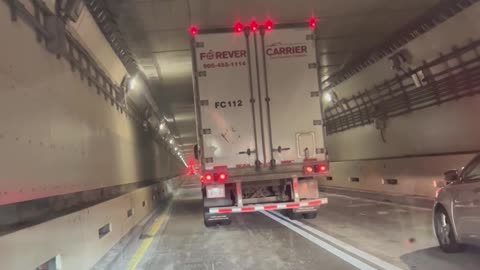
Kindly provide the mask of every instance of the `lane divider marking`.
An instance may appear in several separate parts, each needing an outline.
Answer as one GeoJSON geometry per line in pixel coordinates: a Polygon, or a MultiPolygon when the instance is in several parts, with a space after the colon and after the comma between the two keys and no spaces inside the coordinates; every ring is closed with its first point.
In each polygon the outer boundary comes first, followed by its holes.
{"type": "Polygon", "coordinates": [[[289,219],[276,212],[272,212],[275,216],[281,219],[296,225],[313,234],[324,240],[325,240],[343,249],[344,250],[361,258],[384,269],[393,270],[400,270],[402,269],[389,263],[379,258],[361,250],[327,234],[303,223],[299,221],[289,219]]]}
{"type": "Polygon", "coordinates": [[[377,269],[344,252],[332,245],[327,243],[328,242],[323,241],[292,224],[272,214],[274,212],[269,212],[261,211],[261,213],[283,225],[293,231],[302,236],[313,243],[329,252],[358,269],[363,270],[375,270],[377,269]]]}
{"type": "Polygon", "coordinates": [[[135,253],[129,262],[126,269],[129,270],[135,270],[138,265],[146,253],[156,235],[159,231],[162,226],[168,218],[170,214],[173,199],[171,199],[167,206],[161,215],[157,217],[151,226],[147,233],[150,237],[143,240],[135,253]]]}

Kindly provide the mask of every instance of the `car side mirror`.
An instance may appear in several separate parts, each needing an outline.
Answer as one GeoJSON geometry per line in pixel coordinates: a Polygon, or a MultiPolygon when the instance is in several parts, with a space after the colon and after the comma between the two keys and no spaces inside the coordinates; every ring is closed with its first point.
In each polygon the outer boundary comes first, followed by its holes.
{"type": "Polygon", "coordinates": [[[457,170],[450,170],[444,173],[444,178],[448,184],[459,181],[460,179],[459,175],[459,171],[457,170]]]}

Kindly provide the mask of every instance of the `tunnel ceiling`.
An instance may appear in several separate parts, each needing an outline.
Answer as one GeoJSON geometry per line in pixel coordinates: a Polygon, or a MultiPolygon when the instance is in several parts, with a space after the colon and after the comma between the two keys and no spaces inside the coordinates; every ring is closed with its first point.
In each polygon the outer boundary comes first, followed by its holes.
{"type": "Polygon", "coordinates": [[[237,1],[215,0],[107,0],[108,5],[140,67],[149,80],[152,87],[152,93],[159,106],[173,122],[177,140],[183,147],[188,157],[193,145],[196,141],[191,72],[191,57],[188,28],[193,24],[201,29],[231,26],[237,21],[247,23],[253,19],[262,22],[268,17],[278,23],[284,23],[305,21],[314,14],[319,20],[319,60],[321,67],[320,72],[323,79],[340,70],[347,64],[384,40],[389,35],[439,2],[439,0],[408,0],[396,1],[374,0],[304,0],[300,1],[284,0],[247,0],[237,1]]]}

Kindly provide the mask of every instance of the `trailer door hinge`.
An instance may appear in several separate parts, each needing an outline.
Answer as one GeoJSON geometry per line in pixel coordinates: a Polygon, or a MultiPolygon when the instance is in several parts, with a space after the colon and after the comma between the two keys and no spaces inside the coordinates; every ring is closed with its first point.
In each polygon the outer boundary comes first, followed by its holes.
{"type": "Polygon", "coordinates": [[[312,91],[314,92],[310,92],[312,98],[313,97],[319,97],[320,93],[319,95],[319,91],[312,91]]]}
{"type": "Polygon", "coordinates": [[[314,35],[313,34],[310,34],[306,35],[306,40],[314,40],[314,35]]]}
{"type": "Polygon", "coordinates": [[[322,120],[313,120],[313,125],[316,126],[321,126],[322,124],[322,120]]]}
{"type": "Polygon", "coordinates": [[[211,129],[203,129],[203,134],[206,135],[211,134],[211,129]]]}
{"type": "Polygon", "coordinates": [[[211,157],[206,157],[205,159],[205,163],[213,163],[213,158],[211,157]]]}
{"type": "Polygon", "coordinates": [[[325,148],[316,148],[316,154],[324,154],[325,152],[325,148]]]}
{"type": "Polygon", "coordinates": [[[198,73],[198,77],[206,77],[207,76],[207,72],[205,71],[199,71],[198,73]]]}
{"type": "Polygon", "coordinates": [[[209,101],[207,100],[200,100],[200,106],[208,106],[209,105],[209,101]]]}
{"type": "Polygon", "coordinates": [[[195,45],[196,48],[204,48],[204,42],[196,42],[195,45]]]}
{"type": "Polygon", "coordinates": [[[309,63],[308,66],[309,69],[317,69],[317,63],[309,63]]]}

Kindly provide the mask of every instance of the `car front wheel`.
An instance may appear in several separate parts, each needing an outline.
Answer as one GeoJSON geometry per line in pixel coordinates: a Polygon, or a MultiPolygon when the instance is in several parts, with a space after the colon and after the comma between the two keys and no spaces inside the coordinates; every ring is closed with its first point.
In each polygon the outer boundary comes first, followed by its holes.
{"type": "Polygon", "coordinates": [[[454,233],[452,224],[447,212],[443,207],[439,207],[435,212],[434,217],[434,225],[435,233],[441,249],[445,252],[449,253],[453,253],[461,251],[462,247],[457,241],[454,233]]]}

